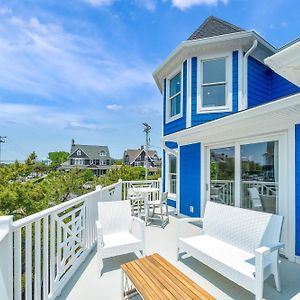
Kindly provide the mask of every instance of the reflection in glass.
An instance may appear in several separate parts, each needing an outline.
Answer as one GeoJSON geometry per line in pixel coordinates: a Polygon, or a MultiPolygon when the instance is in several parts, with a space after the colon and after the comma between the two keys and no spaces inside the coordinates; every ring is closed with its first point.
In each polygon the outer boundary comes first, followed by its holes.
{"type": "Polygon", "coordinates": [[[228,147],[215,149],[210,150],[210,200],[216,202],[229,205],[234,205],[234,147],[228,147]]]}
{"type": "Polygon", "coordinates": [[[170,155],[169,158],[169,193],[174,194],[176,194],[176,175],[177,171],[176,162],[176,156],[172,155],[170,155]]]}
{"type": "Polygon", "coordinates": [[[241,207],[247,208],[259,211],[263,211],[271,213],[277,213],[278,207],[277,203],[278,199],[278,141],[272,141],[270,142],[266,142],[243,145],[241,147],[241,207]]]}

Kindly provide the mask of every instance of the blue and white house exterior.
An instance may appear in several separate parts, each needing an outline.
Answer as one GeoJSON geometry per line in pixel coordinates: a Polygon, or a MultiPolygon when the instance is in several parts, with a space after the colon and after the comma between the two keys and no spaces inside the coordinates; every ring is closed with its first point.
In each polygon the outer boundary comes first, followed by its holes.
{"type": "Polygon", "coordinates": [[[152,74],[163,97],[163,187],[170,195],[169,204],[175,206],[178,213],[190,216],[202,216],[207,201],[215,201],[220,203],[279,214],[284,216],[282,239],[286,246],[284,254],[289,260],[300,262],[300,43],[296,41],[280,49],[276,49],[253,30],[246,30],[214,17],[209,17],[192,35],[188,40],[181,43],[152,74]]]}

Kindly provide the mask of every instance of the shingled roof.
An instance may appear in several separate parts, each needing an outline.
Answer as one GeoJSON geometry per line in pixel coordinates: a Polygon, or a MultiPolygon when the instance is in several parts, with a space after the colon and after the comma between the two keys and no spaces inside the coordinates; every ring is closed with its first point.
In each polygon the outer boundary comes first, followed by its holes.
{"type": "Polygon", "coordinates": [[[245,30],[221,19],[217,18],[213,16],[209,16],[202,24],[188,39],[189,40],[193,40],[211,37],[218,36],[226,34],[234,33],[238,32],[245,31],[245,30]]]}
{"type": "Polygon", "coordinates": [[[71,147],[71,154],[78,150],[79,149],[83,151],[89,158],[89,159],[96,160],[100,158],[100,154],[103,150],[104,151],[106,155],[101,156],[102,159],[110,159],[110,157],[109,148],[106,146],[88,145],[78,144],[72,144],[71,147]]]}
{"type": "MultiPolygon", "coordinates": [[[[131,165],[144,150],[145,153],[145,150],[143,149],[128,149],[124,152],[124,156],[128,155],[129,161],[129,162],[131,165]]],[[[156,150],[148,150],[148,155],[151,159],[155,154],[158,155],[156,150]]]]}

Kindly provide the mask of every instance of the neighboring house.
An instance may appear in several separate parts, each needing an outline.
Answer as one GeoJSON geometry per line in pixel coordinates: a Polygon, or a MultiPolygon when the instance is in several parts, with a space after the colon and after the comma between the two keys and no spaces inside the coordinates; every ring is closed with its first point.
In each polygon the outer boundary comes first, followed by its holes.
{"type": "Polygon", "coordinates": [[[214,201],[228,205],[233,205],[249,209],[256,209],[248,188],[256,188],[263,206],[259,209],[284,216],[282,240],[286,245],[284,253],[291,261],[300,260],[300,42],[295,42],[277,50],[254,30],[246,30],[214,17],[209,17],[190,37],[176,48],[157,69],[153,75],[163,98],[163,189],[169,191],[169,204],[176,207],[178,213],[191,216],[202,216],[207,201],[214,201]]]}
{"type": "Polygon", "coordinates": [[[111,168],[112,160],[110,156],[109,150],[107,146],[85,145],[80,144],[76,144],[73,139],[72,142],[69,159],[61,165],[60,170],[68,170],[73,168],[78,167],[82,169],[90,169],[96,176],[100,176],[105,174],[111,168]]]}
{"type": "MultiPolygon", "coordinates": [[[[140,149],[128,149],[124,151],[123,160],[124,164],[130,166],[141,166],[145,167],[146,165],[146,152],[143,146],[142,145],[140,149]]],[[[156,150],[148,150],[148,166],[150,173],[151,171],[156,172],[161,166],[161,159],[158,155],[158,154],[156,150]]]]}

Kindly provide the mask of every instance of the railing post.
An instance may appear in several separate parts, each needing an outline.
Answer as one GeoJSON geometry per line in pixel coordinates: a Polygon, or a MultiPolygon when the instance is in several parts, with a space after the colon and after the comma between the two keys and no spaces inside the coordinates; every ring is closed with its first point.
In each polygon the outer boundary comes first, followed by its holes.
{"type": "Polygon", "coordinates": [[[5,300],[9,300],[13,299],[13,247],[12,232],[12,228],[13,216],[4,216],[0,218],[0,291],[1,299],[5,300]]]}
{"type": "Polygon", "coordinates": [[[123,200],[122,193],[123,195],[123,186],[122,179],[119,179],[118,182],[119,183],[118,186],[118,192],[116,193],[116,197],[115,199],[116,201],[121,200],[123,200]]]}

